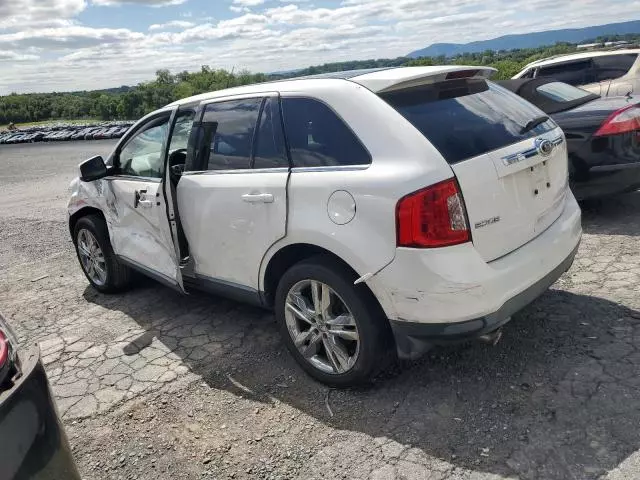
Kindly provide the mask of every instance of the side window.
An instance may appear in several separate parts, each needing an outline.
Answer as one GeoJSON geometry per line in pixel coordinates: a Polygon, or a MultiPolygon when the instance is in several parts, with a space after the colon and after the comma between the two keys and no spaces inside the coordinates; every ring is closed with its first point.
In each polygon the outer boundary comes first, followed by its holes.
{"type": "Polygon", "coordinates": [[[207,126],[205,137],[205,147],[208,151],[208,155],[203,152],[208,160],[205,164],[204,170],[213,170],[247,169],[251,167],[252,142],[262,102],[262,98],[247,99],[228,101],[211,104],[206,107],[203,118],[203,124],[207,126]]]}
{"type": "Polygon", "coordinates": [[[343,121],[328,106],[321,102],[310,98],[282,98],[282,109],[286,134],[294,167],[342,166],[343,165],[365,165],[371,163],[371,157],[355,135],[343,121]]]}
{"type": "Polygon", "coordinates": [[[551,77],[559,81],[575,86],[584,85],[595,81],[592,73],[591,60],[585,60],[587,61],[582,61],[549,66],[540,68],[537,77],[551,77]]]}
{"type": "Polygon", "coordinates": [[[603,81],[616,79],[628,73],[638,57],[637,54],[620,54],[616,55],[611,55],[594,57],[593,60],[596,81],[603,81]]]}
{"type": "Polygon", "coordinates": [[[152,121],[140,131],[135,134],[120,151],[119,156],[119,168],[120,174],[143,177],[161,178],[163,173],[162,150],[168,127],[168,117],[152,121]]]}
{"type": "Polygon", "coordinates": [[[187,110],[178,113],[169,142],[168,164],[170,168],[176,165],[186,165],[188,142],[191,132],[195,115],[195,110],[187,110]]]}
{"type": "Polygon", "coordinates": [[[189,111],[180,112],[176,118],[169,145],[169,153],[170,155],[176,151],[184,149],[187,149],[188,142],[192,127],[195,115],[195,110],[187,110],[189,111]]]}
{"type": "Polygon", "coordinates": [[[285,150],[284,139],[277,100],[273,98],[266,98],[260,119],[258,130],[256,134],[254,148],[254,167],[256,169],[289,167],[285,150]]]}

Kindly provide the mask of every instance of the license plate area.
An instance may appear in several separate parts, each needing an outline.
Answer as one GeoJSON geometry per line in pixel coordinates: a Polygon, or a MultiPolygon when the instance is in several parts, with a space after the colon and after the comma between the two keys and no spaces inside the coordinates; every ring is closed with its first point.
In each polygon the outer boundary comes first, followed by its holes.
{"type": "Polygon", "coordinates": [[[546,160],[537,164],[530,166],[527,173],[529,178],[530,192],[535,201],[538,202],[548,197],[551,193],[551,178],[548,166],[546,160]]]}

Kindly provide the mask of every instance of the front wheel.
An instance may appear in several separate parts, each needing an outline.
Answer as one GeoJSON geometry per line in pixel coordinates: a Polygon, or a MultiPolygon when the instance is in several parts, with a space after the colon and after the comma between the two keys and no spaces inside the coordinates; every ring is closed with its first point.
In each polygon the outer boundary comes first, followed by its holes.
{"type": "Polygon", "coordinates": [[[118,261],[112,249],[106,224],[102,218],[96,215],[90,215],[79,219],[74,228],[74,242],[78,259],[84,274],[95,289],[103,293],[112,293],[126,289],[130,285],[131,272],[129,268],[118,261]]]}
{"type": "Polygon", "coordinates": [[[385,338],[388,331],[386,320],[363,285],[353,286],[353,274],[329,257],[323,257],[304,261],[293,266],[284,274],[277,289],[275,307],[277,320],[286,346],[298,363],[309,375],[323,383],[336,387],[346,387],[368,382],[387,356],[389,346],[385,338]]]}

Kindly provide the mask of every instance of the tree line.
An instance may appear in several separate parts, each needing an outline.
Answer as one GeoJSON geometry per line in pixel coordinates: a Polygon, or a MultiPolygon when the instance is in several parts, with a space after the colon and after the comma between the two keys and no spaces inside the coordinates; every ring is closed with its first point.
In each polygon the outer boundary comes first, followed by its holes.
{"type": "MultiPolygon", "coordinates": [[[[555,45],[536,48],[499,51],[488,50],[484,52],[463,54],[451,57],[426,57],[415,59],[405,57],[329,63],[285,73],[267,74],[242,71],[236,73],[204,66],[197,72],[182,72],[174,74],[165,69],[157,71],[155,80],[142,83],[134,87],[122,87],[114,89],[65,93],[16,94],[0,97],[0,124],[62,119],[77,119],[90,118],[108,120],[136,119],[173,101],[193,95],[226,88],[273,80],[340,71],[368,68],[454,64],[461,65],[477,65],[493,67],[498,70],[492,79],[507,79],[518,73],[527,63],[554,55],[576,52],[576,44],[560,43],[555,45]]],[[[610,41],[623,40],[640,43],[640,35],[598,37],[597,41],[610,41]]]]}

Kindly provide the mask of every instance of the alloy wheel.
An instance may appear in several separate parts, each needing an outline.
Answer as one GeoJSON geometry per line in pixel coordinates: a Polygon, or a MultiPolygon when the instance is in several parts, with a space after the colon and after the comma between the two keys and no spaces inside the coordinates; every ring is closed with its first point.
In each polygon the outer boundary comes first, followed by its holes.
{"type": "Polygon", "coordinates": [[[289,333],[297,349],[304,358],[317,369],[330,374],[344,374],[352,368],[357,360],[360,350],[360,338],[355,318],[345,303],[331,287],[321,282],[313,280],[303,280],[294,285],[286,295],[285,320],[289,333]]]}
{"type": "Polygon", "coordinates": [[[81,229],[78,233],[77,242],[78,252],[81,264],[86,274],[96,285],[103,286],[107,280],[107,269],[104,254],[98,242],[93,234],[88,229],[81,229]]]}

